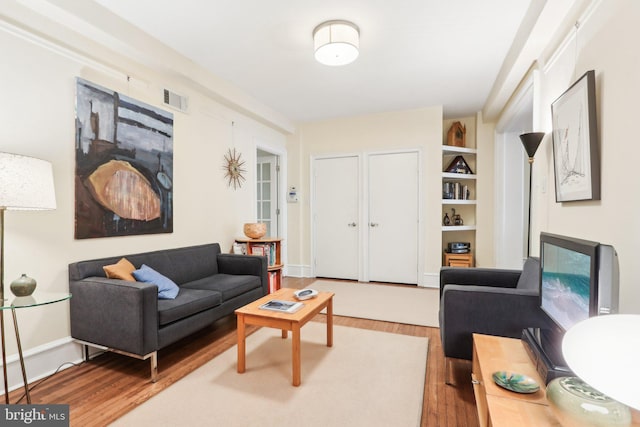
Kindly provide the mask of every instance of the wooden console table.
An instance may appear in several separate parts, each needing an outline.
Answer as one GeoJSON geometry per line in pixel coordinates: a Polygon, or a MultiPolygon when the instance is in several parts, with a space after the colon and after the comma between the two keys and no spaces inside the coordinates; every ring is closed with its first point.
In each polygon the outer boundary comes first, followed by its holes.
{"type": "MultiPolygon", "coordinates": [[[[498,427],[502,426],[509,427],[517,426],[522,427],[561,426],[548,405],[546,398],[546,387],[536,370],[521,340],[487,335],[473,334],[473,343],[472,378],[480,427],[498,427]],[[540,384],[540,390],[531,394],[520,394],[503,389],[494,383],[491,375],[497,371],[510,371],[520,373],[532,377],[540,384]]],[[[640,426],[640,411],[631,409],[632,420],[631,426],[640,426]]]]}
{"type": "MultiPolygon", "coordinates": [[[[473,334],[473,343],[472,378],[480,427],[520,426],[524,427],[561,426],[548,405],[546,398],[546,387],[536,370],[521,340],[487,335],[473,334]],[[540,390],[531,394],[520,394],[503,389],[494,383],[491,375],[497,371],[510,371],[520,373],[532,377],[540,384],[540,390]]],[[[631,409],[632,421],[631,426],[640,426],[640,411],[631,409]]]]}
{"type": "Polygon", "coordinates": [[[561,426],[548,406],[546,398],[546,387],[525,349],[522,340],[477,334],[473,334],[473,343],[472,378],[480,426],[505,427],[520,426],[524,427],[561,426]],[[502,388],[493,382],[492,374],[497,371],[511,371],[529,376],[537,381],[540,385],[540,390],[531,394],[519,394],[502,388]]]}

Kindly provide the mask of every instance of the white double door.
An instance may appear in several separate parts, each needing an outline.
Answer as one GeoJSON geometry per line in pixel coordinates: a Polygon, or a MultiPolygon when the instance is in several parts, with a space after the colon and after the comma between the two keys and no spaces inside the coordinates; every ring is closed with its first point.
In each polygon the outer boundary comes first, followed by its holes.
{"type": "Polygon", "coordinates": [[[313,162],[313,221],[315,276],[342,279],[418,284],[419,227],[419,152],[413,151],[336,157],[316,158],[313,162]]]}

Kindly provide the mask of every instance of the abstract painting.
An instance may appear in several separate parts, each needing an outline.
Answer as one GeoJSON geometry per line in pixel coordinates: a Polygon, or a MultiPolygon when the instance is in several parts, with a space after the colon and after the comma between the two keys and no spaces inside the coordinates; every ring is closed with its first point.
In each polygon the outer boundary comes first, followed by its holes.
{"type": "Polygon", "coordinates": [[[173,226],[173,114],[133,99],[127,96],[77,77],[76,88],[76,136],[75,147],[76,159],[75,182],[75,238],[79,239],[161,233],[172,233],[173,226]]]}
{"type": "Polygon", "coordinates": [[[556,100],[552,104],[553,148],[556,196],[556,202],[562,202],[584,200],[600,200],[600,166],[597,135],[595,96],[595,74],[592,69],[586,73],[556,100]]]}

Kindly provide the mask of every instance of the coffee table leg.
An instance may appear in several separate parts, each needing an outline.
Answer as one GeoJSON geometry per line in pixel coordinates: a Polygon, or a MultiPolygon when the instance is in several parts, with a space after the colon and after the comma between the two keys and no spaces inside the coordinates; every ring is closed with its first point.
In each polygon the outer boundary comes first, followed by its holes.
{"type": "Polygon", "coordinates": [[[293,323],[292,328],[292,348],[293,382],[293,386],[299,386],[301,382],[301,359],[300,328],[300,323],[293,323]]]}
{"type": "Polygon", "coordinates": [[[333,343],[333,298],[328,299],[327,308],[327,314],[326,318],[327,324],[327,345],[328,347],[332,347],[333,343]]]}
{"type": "Polygon", "coordinates": [[[237,373],[245,373],[245,355],[246,357],[245,346],[246,341],[245,332],[245,324],[244,315],[238,314],[237,317],[237,353],[237,373]]]}

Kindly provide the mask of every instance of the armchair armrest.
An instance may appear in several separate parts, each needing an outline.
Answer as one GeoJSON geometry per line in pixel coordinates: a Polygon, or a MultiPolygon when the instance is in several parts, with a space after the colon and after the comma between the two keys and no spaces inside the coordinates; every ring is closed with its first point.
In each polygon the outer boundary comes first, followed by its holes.
{"type": "Polygon", "coordinates": [[[242,275],[252,275],[260,277],[263,290],[263,295],[267,294],[269,289],[268,280],[268,262],[266,256],[231,254],[220,254],[217,256],[218,264],[218,271],[223,274],[242,275]]]}
{"type": "Polygon", "coordinates": [[[466,285],[485,286],[505,288],[515,288],[522,272],[521,270],[500,269],[490,268],[471,268],[449,267],[442,267],[440,271],[440,297],[443,293],[444,286],[452,284],[457,285],[466,285]]]}
{"type": "Polygon", "coordinates": [[[128,352],[142,356],[158,349],[158,287],[152,284],[97,277],[89,277],[84,279],[70,282],[70,291],[73,295],[70,310],[71,337],[91,343],[128,352]]]}
{"type": "Polygon", "coordinates": [[[544,318],[539,307],[539,298],[537,290],[506,288],[495,288],[483,286],[463,285],[446,285],[444,289],[440,303],[440,333],[445,356],[470,360],[472,356],[472,334],[477,333],[516,338],[520,338],[523,329],[530,327],[545,327],[544,318]]]}

